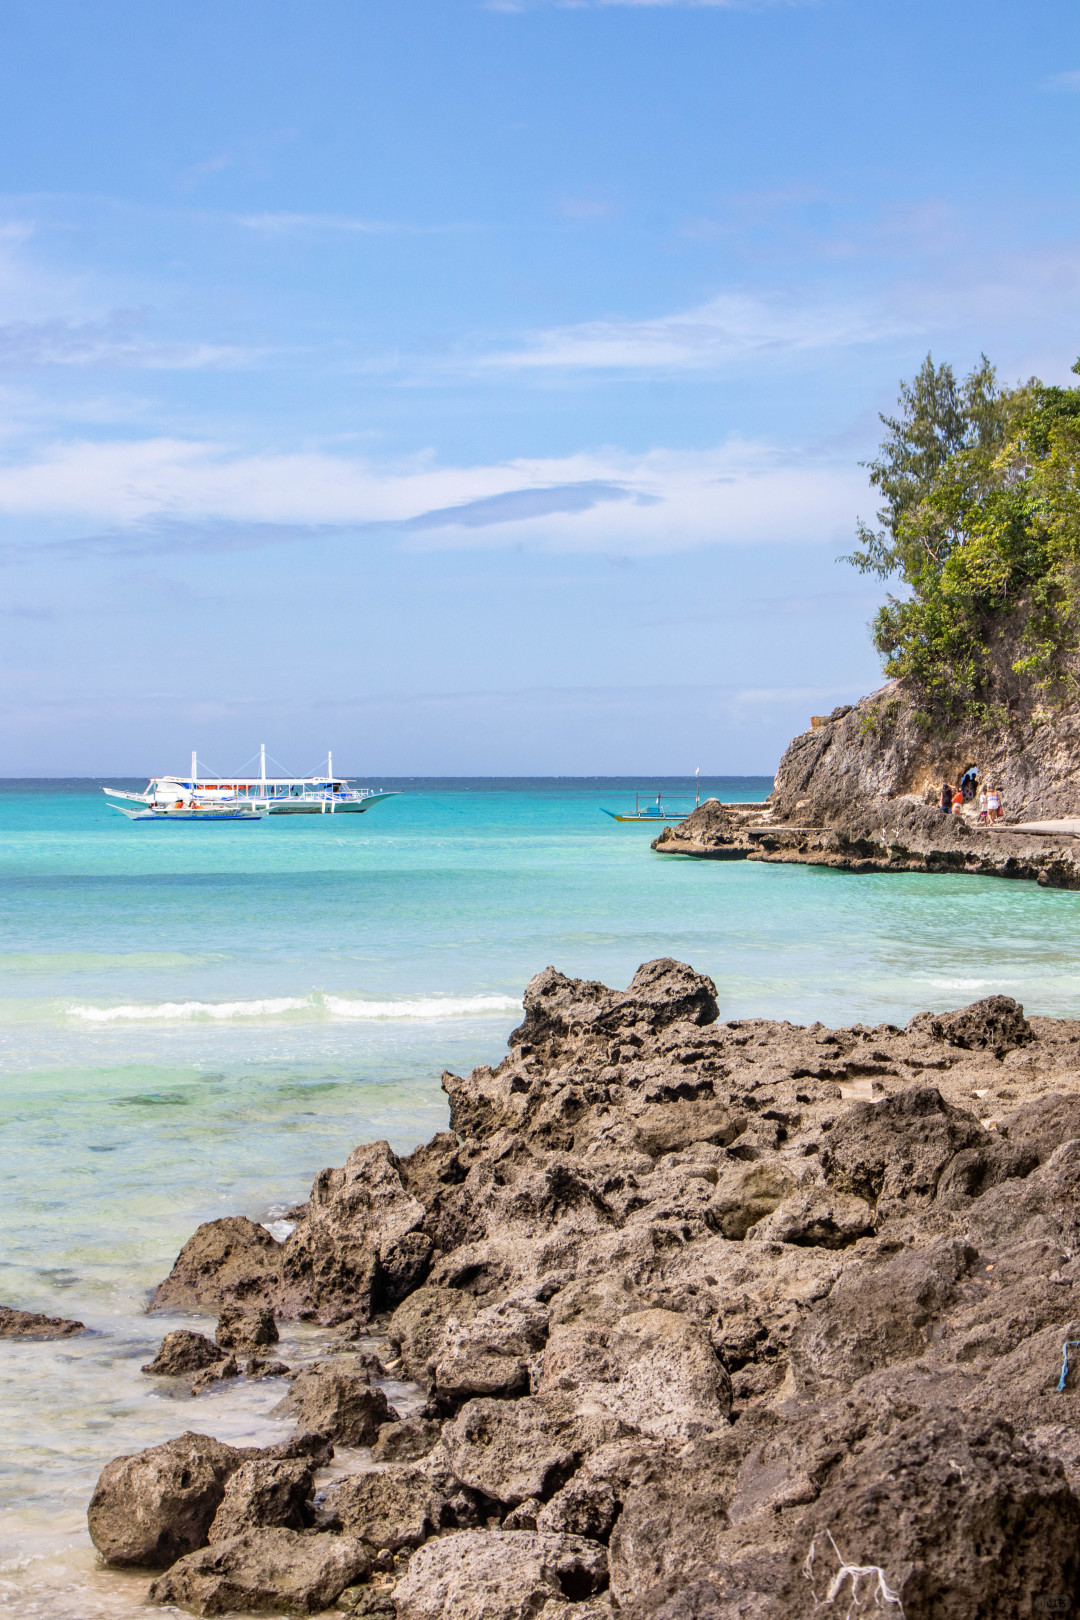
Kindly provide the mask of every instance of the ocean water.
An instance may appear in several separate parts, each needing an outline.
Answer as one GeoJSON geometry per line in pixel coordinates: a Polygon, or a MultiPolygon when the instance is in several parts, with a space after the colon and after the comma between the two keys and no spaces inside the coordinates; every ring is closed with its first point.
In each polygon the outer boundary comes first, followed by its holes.
{"type": "MultiPolygon", "coordinates": [[[[635,780],[418,781],[396,784],[403,792],[362,817],[273,818],[251,826],[134,826],[106,805],[96,783],[0,783],[0,1128],[2,1135],[0,1302],[81,1318],[93,1333],[56,1344],[0,1342],[0,1614],[117,1620],[141,1611],[147,1579],[100,1570],[85,1532],[85,1504],[103,1462],[191,1427],[258,1444],[289,1430],[270,1414],[281,1384],[232,1384],[194,1401],[178,1399],[138,1371],[169,1327],[207,1323],[145,1316],[147,1294],[199,1221],[238,1211],[273,1225],[325,1164],[340,1163],[356,1142],[383,1136],[404,1151],[446,1124],[439,1072],[499,1060],[529,977],[548,963],[622,987],[644,959],[673,954],[715,977],[723,1015],[899,1023],[924,1006],[954,1007],[995,991],[1018,996],[1032,1012],[1080,1014],[1080,895],[991,879],[914,875],[857,877],[813,868],[663,859],[649,851],[650,827],[613,823],[599,809],[626,807],[637,788],[689,793],[688,784],[635,780]]],[[[703,792],[745,801],[769,791],[765,778],[703,781],[703,792]]],[[[296,1327],[284,1335],[284,1359],[318,1348],[319,1330],[296,1327]]]]}

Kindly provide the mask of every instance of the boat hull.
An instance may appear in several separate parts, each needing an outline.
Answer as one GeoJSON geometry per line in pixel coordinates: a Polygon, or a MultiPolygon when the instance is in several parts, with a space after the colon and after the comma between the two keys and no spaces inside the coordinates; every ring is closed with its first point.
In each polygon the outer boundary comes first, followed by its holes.
{"type": "Polygon", "coordinates": [[[265,812],[259,811],[233,809],[221,810],[165,810],[147,809],[134,812],[115,805],[129,821],[140,824],[155,823],[177,823],[220,824],[257,823],[264,818],[265,812]]]}
{"type": "Polygon", "coordinates": [[[376,795],[370,795],[366,799],[354,801],[336,801],[332,809],[321,801],[315,802],[294,801],[284,800],[278,803],[272,801],[268,804],[270,816],[293,815],[325,815],[359,814],[364,813],[378,803],[395,795],[387,793],[376,795]]]}

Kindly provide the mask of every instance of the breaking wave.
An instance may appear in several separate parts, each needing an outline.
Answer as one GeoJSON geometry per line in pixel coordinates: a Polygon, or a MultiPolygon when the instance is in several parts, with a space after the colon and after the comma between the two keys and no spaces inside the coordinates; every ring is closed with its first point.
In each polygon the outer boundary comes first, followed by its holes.
{"type": "Polygon", "coordinates": [[[274,1018],[292,1014],[314,1019],[347,1020],[432,1020],[503,1015],[520,1012],[521,1000],[502,995],[400,997],[390,1000],[377,1000],[315,992],[305,997],[274,997],[224,1002],[211,1002],[194,1000],[106,1006],[67,1004],[63,1011],[70,1017],[94,1024],[161,1021],[225,1021],[247,1018],[274,1018]]]}

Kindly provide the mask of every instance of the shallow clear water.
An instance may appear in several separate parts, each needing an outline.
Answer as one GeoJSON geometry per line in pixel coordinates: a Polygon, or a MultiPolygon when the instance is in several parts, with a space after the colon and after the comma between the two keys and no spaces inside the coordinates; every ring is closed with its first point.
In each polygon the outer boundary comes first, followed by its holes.
{"type": "MultiPolygon", "coordinates": [[[[654,783],[557,781],[416,783],[363,817],[271,819],[254,825],[132,825],[107,807],[93,783],[0,784],[0,1124],[4,1145],[0,1301],[84,1319],[95,1335],[55,1344],[0,1345],[0,1612],[74,1619],[136,1612],[146,1580],[98,1571],[85,1532],[85,1501],[104,1460],[192,1427],[255,1442],[283,1430],[268,1414],[281,1388],[243,1384],[179,1404],[137,1370],[173,1321],[144,1316],[145,1297],[198,1221],[234,1211],[270,1221],[358,1141],[382,1136],[405,1151],[446,1122],[438,1073],[499,1059],[529,977],[546,964],[623,986],[642,960],[670,953],[714,975],[724,1014],[902,1022],[923,1006],[956,1006],[996,990],[1015,995],[1033,1012],[1080,1011],[1080,896],[997,880],[915,875],[854,877],[822,869],[661,859],[648,850],[652,829],[602,817],[654,783]]],[[[747,779],[702,783],[723,798],[760,798],[771,784],[747,779]]]]}

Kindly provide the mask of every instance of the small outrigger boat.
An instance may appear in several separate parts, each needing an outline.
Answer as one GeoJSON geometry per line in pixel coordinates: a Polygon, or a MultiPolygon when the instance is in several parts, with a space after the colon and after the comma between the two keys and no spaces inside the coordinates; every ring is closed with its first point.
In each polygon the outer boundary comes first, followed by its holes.
{"type": "Polygon", "coordinates": [[[262,808],[247,804],[243,805],[208,804],[190,795],[162,803],[156,802],[141,810],[130,809],[122,805],[112,805],[133,822],[154,822],[175,821],[209,823],[235,822],[256,822],[262,820],[268,812],[262,808]]]}
{"type": "Polygon", "coordinates": [[[334,776],[330,754],[326,773],[303,778],[288,777],[272,778],[266,775],[266,748],[261,745],[259,777],[225,779],[198,775],[197,755],[193,752],[189,777],[169,776],[151,779],[143,793],[109,787],[103,789],[111,805],[132,819],[256,820],[268,815],[363,813],[395,793],[371,789],[353,789],[349,780],[334,776]],[[130,811],[116,800],[141,805],[140,811],[130,811]]]}
{"type": "MultiPolygon", "coordinates": [[[[664,805],[662,792],[658,791],[654,801],[642,806],[640,793],[635,793],[635,812],[618,812],[601,807],[603,813],[619,822],[681,822],[691,813],[690,808],[670,809],[664,805]]],[[[696,774],[697,784],[694,808],[700,807],[700,770],[696,774]]]]}

